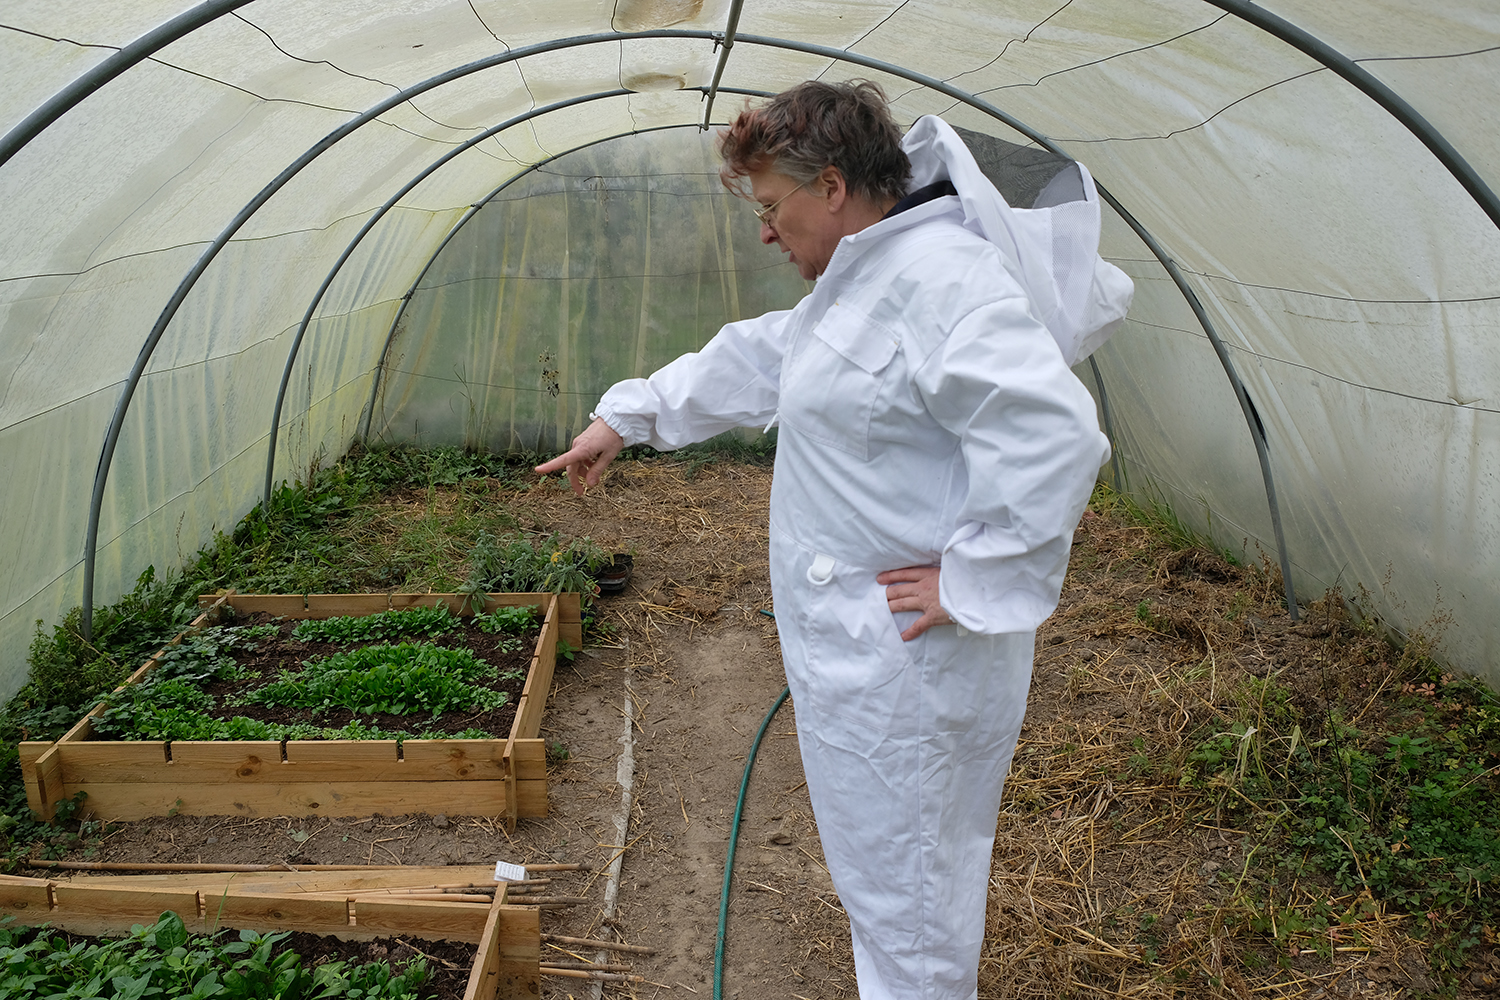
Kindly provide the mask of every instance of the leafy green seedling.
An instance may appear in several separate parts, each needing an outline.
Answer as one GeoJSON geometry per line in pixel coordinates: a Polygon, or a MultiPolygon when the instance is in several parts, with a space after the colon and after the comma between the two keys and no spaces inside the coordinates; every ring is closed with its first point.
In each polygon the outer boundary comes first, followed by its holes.
{"type": "Polygon", "coordinates": [[[415,607],[362,616],[338,616],[321,620],[311,619],[299,622],[292,632],[292,639],[304,642],[317,641],[346,644],[416,637],[434,638],[455,631],[461,623],[444,604],[431,607],[415,607]]]}
{"type": "Polygon", "coordinates": [[[473,624],[480,630],[488,634],[511,633],[522,633],[533,627],[536,617],[536,609],[530,606],[500,607],[489,613],[476,613],[473,617],[473,624]]]}
{"type": "Polygon", "coordinates": [[[248,695],[247,703],[290,706],[319,710],[338,707],[358,712],[405,714],[428,710],[434,717],[453,709],[487,711],[503,706],[509,695],[475,685],[471,682],[497,676],[495,667],[476,658],[471,651],[424,644],[403,643],[396,645],[376,645],[339,653],[306,663],[302,672],[283,672],[280,679],[248,695]]]}
{"type": "Polygon", "coordinates": [[[298,953],[281,947],[288,933],[263,934],[249,930],[240,931],[237,940],[190,935],[180,917],[168,910],[152,926],[135,925],[127,938],[73,943],[44,929],[35,933],[0,925],[0,950],[6,957],[0,968],[0,996],[66,998],[114,997],[118,1000],[141,1000],[152,997],[178,997],[187,1000],[261,1000],[272,997],[304,999],[358,996],[361,1000],[410,1000],[429,975],[425,958],[416,958],[398,972],[382,961],[356,965],[337,960],[309,968],[298,953]]]}

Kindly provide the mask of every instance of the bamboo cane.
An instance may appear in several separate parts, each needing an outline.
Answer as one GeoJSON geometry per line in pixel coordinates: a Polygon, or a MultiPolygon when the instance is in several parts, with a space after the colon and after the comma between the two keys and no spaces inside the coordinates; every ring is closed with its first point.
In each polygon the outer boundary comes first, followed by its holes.
{"type": "Polygon", "coordinates": [[[93,871],[188,872],[214,873],[221,872],[264,872],[268,871],[287,872],[337,871],[389,871],[412,867],[403,865],[292,865],[285,863],[255,864],[173,863],[72,861],[52,861],[31,859],[26,862],[29,868],[93,871]]]}
{"type": "Polygon", "coordinates": [[[496,891],[496,887],[476,884],[443,884],[434,886],[418,887],[414,886],[406,887],[372,888],[361,890],[359,894],[363,896],[408,896],[416,894],[441,894],[446,898],[454,896],[482,895],[487,899],[491,899],[496,891]]]}
{"type": "Polygon", "coordinates": [[[365,901],[398,899],[402,901],[430,901],[485,904],[489,906],[493,901],[493,896],[480,894],[457,894],[437,892],[409,892],[399,894],[363,893],[348,897],[356,902],[365,901]]]}
{"type": "Polygon", "coordinates": [[[619,943],[553,934],[542,934],[540,939],[544,942],[555,943],[587,948],[591,947],[611,951],[636,954],[652,955],[656,954],[656,949],[645,946],[619,943]]]}
{"type": "Polygon", "coordinates": [[[606,972],[629,972],[633,971],[633,966],[628,964],[604,964],[587,962],[553,961],[546,962],[546,968],[555,969],[576,970],[606,972]]]}
{"type": "Polygon", "coordinates": [[[540,966],[538,971],[541,975],[566,978],[584,979],[605,982],[645,983],[644,976],[618,973],[596,972],[556,968],[548,966],[540,966]]]}

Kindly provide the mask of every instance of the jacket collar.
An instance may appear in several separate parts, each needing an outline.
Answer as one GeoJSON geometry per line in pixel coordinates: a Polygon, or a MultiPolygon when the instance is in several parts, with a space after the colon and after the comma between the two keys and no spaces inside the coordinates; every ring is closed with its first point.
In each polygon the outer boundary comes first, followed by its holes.
{"type": "Polygon", "coordinates": [[[957,197],[939,195],[923,200],[897,214],[894,209],[879,221],[856,233],[843,237],[837,245],[824,272],[816,279],[819,283],[838,278],[853,267],[859,259],[880,243],[890,237],[944,217],[952,217],[949,221],[961,225],[964,219],[962,207],[957,197]]]}

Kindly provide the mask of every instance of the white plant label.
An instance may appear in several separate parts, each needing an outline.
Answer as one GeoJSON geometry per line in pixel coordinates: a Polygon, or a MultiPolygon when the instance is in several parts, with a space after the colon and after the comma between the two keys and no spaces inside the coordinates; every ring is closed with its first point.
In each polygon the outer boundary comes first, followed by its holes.
{"type": "Polygon", "coordinates": [[[497,860],[494,877],[496,881],[525,881],[527,877],[527,872],[524,866],[497,860]]]}

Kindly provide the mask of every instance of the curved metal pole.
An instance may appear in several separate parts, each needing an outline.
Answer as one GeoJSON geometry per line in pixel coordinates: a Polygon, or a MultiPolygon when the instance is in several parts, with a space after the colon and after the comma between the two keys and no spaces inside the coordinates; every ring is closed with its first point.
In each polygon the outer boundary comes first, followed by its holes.
{"type": "Polygon", "coordinates": [[[433,252],[408,291],[403,296],[374,370],[371,397],[364,414],[361,438],[368,439],[375,404],[381,386],[381,376],[396,332],[407,306],[430,269],[446,247],[476,214],[510,185],[546,165],[579,150],[628,135],[634,135],[666,130],[698,126],[685,123],[629,131],[588,142],[541,160],[505,180],[481,200],[472,204],[464,216],[459,219],[433,252]]]}
{"type": "Polygon", "coordinates": [[[729,58],[730,52],[733,47],[744,0],[733,0],[727,19],[725,32],[723,33],[719,56],[711,83],[706,93],[706,103],[703,121],[700,129],[704,131],[708,129],[716,95],[720,88],[720,83],[729,58]]]}
{"type": "MultiPolygon", "coordinates": [[[[689,127],[703,128],[685,123],[632,130],[589,141],[539,161],[507,179],[482,199],[471,205],[469,211],[457,221],[426,262],[409,289],[402,297],[374,371],[371,396],[363,414],[359,436],[368,440],[375,405],[380,389],[382,373],[397,329],[409,303],[428,272],[447,245],[479,211],[513,183],[546,165],[580,150],[629,135],[637,135],[689,127]]],[[[751,96],[771,96],[771,92],[755,89],[724,87],[720,91],[751,96]]]]}
{"type": "Polygon", "coordinates": [[[1388,86],[1351,59],[1304,29],[1246,0],[1203,0],[1285,42],[1324,65],[1372,99],[1394,117],[1428,148],[1473,198],[1496,225],[1500,228],[1500,199],[1467,161],[1428,120],[1388,86]]]}
{"type": "Polygon", "coordinates": [[[1175,262],[1140,223],[1102,187],[1098,187],[1099,193],[1135,232],[1162,264],[1188,303],[1208,337],[1218,358],[1228,377],[1247,423],[1255,446],[1266,490],[1271,519],[1278,550],[1278,557],[1283,574],[1285,595],[1291,620],[1298,620],[1299,614],[1290,573],[1290,566],[1270,464],[1268,446],[1245,389],[1225,345],[1210,321],[1200,301],[1175,262]]]}
{"type": "Polygon", "coordinates": [[[1099,391],[1100,403],[1106,435],[1111,444],[1111,464],[1116,492],[1124,492],[1125,487],[1116,436],[1113,425],[1112,414],[1103,378],[1095,357],[1091,354],[1088,359],[1091,370],[1099,391]]]}
{"type": "Polygon", "coordinates": [[[630,90],[618,88],[614,90],[561,101],[525,112],[487,130],[444,154],[414,177],[373,213],[336,261],[309,304],[299,325],[290,348],[274,406],[269,438],[264,489],[264,504],[269,508],[273,486],[275,450],[283,404],[300,348],[314,313],[337,275],[366,235],[402,198],[433,173],[465,151],[509,128],[545,114],[592,101],[631,94],[630,90]]]}
{"type": "MultiPolygon", "coordinates": [[[[143,346],[112,417],[95,479],[85,550],[85,588],[82,625],[86,636],[91,632],[92,593],[97,544],[97,530],[103,490],[125,412],[147,362],[165,328],[196,281],[226,243],[259,207],[312,160],[362,125],[395,106],[430,89],[478,71],[536,54],[594,43],[655,38],[695,38],[718,40],[716,33],[681,29],[659,29],[632,33],[604,33],[560,39],[511,50],[441,73],[397,94],[327,135],[279,175],[239,213],[196,263],[175,292],[143,346]]],[[[1007,113],[936,78],[910,71],[885,61],[826,46],[768,37],[745,35],[740,41],[822,56],[890,73],[951,97],[992,116],[1056,154],[1068,156],[1052,142],[1007,113]]],[[[1150,245],[1184,292],[1215,347],[1247,414],[1259,450],[1263,445],[1249,415],[1244,390],[1210,322],[1174,264],[1151,239],[1150,245]]],[[[1118,212],[1124,210],[1101,186],[1099,192],[1118,212]]],[[[1128,213],[1122,215],[1140,235],[1146,231],[1128,213]]],[[[1280,527],[1279,513],[1272,507],[1273,526],[1280,527]]],[[[1268,497],[1274,498],[1274,484],[1267,478],[1268,497]]],[[[1269,465],[1262,461],[1263,475],[1269,476],[1269,465]]]]}
{"type": "Polygon", "coordinates": [[[254,0],[209,0],[163,23],[117,51],[70,83],[26,117],[0,139],[0,167],[22,148],[64,114],[119,75],[166,46],[223,15],[249,3],[254,0]]]}
{"type": "Polygon", "coordinates": [[[144,370],[166,328],[197,281],[231,238],[269,199],[318,156],[376,117],[422,93],[477,72],[538,54],[601,42],[653,38],[712,38],[709,32],[662,29],[631,33],[603,33],[559,39],[508,50],[440,73],[405,89],[380,102],[326,135],[289,165],[248,202],[201,255],[181,281],[147,337],[126,380],[107,429],[91,495],[84,555],[84,588],[81,625],[84,636],[91,639],[93,587],[97,552],[98,529],[103,493],[125,415],[144,370]]]}

